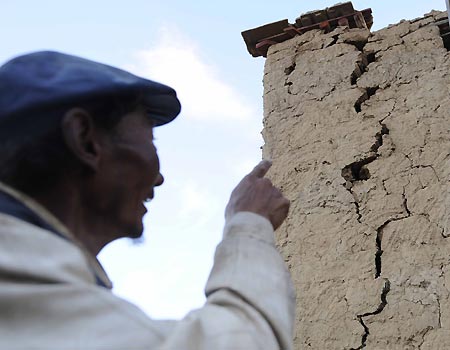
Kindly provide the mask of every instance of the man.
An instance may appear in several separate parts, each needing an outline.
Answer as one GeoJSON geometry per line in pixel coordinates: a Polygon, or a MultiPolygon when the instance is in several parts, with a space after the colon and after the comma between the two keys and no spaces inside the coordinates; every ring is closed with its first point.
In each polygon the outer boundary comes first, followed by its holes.
{"type": "Polygon", "coordinates": [[[294,295],[291,281],[283,260],[275,249],[273,231],[285,220],[290,202],[264,177],[270,166],[270,162],[262,162],[242,180],[233,192],[226,210],[226,222],[223,240],[217,248],[214,265],[206,287],[207,302],[204,307],[189,314],[182,321],[157,321],[149,319],[140,309],[110,293],[111,283],[95,257],[106,244],[121,237],[139,237],[143,232],[142,219],[146,211],[144,202],[153,198],[155,187],[163,183],[158,157],[152,139],[153,128],[169,122],[179,114],[180,106],[174,90],[166,86],[99,63],[55,52],[37,52],[12,59],[0,68],[0,349],[291,349],[294,308],[294,295]]]}

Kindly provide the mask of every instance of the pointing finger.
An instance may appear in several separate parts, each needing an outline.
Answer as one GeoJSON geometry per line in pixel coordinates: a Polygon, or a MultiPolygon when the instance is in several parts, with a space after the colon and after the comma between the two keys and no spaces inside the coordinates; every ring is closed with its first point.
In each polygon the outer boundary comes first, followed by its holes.
{"type": "Polygon", "coordinates": [[[270,168],[272,164],[272,162],[267,160],[263,160],[257,165],[255,167],[248,175],[250,176],[254,176],[260,178],[264,177],[264,176],[268,171],[270,168]]]}

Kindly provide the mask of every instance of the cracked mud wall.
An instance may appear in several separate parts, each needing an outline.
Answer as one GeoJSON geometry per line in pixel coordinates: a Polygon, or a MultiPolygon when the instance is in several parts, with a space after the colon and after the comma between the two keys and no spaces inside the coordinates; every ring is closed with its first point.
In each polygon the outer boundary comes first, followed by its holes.
{"type": "Polygon", "coordinates": [[[360,29],[339,28],[328,34],[312,31],[270,47],[266,61],[264,83],[264,141],[263,156],[273,160],[270,178],[292,202],[288,219],[277,232],[277,241],[292,273],[298,296],[296,315],[295,349],[450,349],[450,239],[450,126],[450,56],[443,44],[436,21],[445,17],[445,13],[433,12],[423,18],[398,24],[373,33],[360,29]]]}

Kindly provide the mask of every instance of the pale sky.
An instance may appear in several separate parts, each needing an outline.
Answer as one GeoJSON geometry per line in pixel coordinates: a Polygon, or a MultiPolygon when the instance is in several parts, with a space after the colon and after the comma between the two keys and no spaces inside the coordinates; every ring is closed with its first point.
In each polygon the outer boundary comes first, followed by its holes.
{"type": "MultiPolygon", "coordinates": [[[[145,218],[144,240],[138,244],[125,240],[112,243],[100,254],[100,259],[115,285],[114,292],[138,305],[153,318],[181,318],[190,310],[201,306],[204,302],[203,290],[212,262],[215,247],[222,237],[223,212],[230,193],[236,183],[261,159],[262,97],[263,58],[252,58],[248,53],[239,32],[285,18],[293,23],[301,13],[333,5],[335,1],[286,1],[230,0],[218,2],[208,1],[165,1],[147,0],[109,1],[81,0],[51,1],[0,0],[0,20],[4,29],[0,33],[0,63],[25,52],[47,49],[78,55],[130,70],[134,73],[170,85],[176,89],[183,106],[182,114],[172,123],[156,130],[156,143],[161,161],[161,170],[165,178],[164,186],[156,189],[156,198],[148,205],[149,213],[145,218]]],[[[445,10],[445,0],[356,1],[352,2],[357,10],[372,8],[374,17],[374,31],[397,21],[419,17],[432,9],[445,10]]]]}

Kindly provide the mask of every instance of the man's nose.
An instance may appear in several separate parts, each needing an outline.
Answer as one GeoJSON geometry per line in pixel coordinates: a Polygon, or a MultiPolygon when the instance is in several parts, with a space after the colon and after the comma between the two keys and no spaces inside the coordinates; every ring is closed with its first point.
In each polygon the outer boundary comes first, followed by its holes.
{"type": "Polygon", "coordinates": [[[162,174],[160,173],[159,173],[156,180],[155,185],[156,186],[161,186],[163,184],[164,180],[164,178],[162,174]]]}

